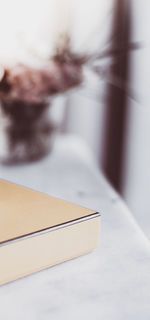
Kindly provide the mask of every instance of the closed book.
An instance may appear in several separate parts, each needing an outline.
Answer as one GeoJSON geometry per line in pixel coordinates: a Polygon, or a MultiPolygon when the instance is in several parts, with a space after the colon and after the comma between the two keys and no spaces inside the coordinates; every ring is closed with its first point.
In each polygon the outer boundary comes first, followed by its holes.
{"type": "Polygon", "coordinates": [[[100,214],[94,211],[50,196],[0,179],[0,284],[6,283],[65,261],[90,252],[98,246],[100,223],[100,214]]]}

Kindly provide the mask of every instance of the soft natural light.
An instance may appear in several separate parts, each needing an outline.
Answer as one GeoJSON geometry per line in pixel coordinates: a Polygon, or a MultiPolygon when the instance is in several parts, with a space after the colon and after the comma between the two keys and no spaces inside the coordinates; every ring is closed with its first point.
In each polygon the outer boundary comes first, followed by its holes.
{"type": "MultiPolygon", "coordinates": [[[[60,30],[65,29],[66,25],[66,21],[61,22],[63,14],[62,8],[62,3],[69,1],[67,0],[63,1],[55,0],[46,0],[42,1],[32,0],[12,0],[14,1],[6,0],[0,0],[0,63],[12,63],[20,61],[21,62],[23,61],[28,62],[28,56],[30,53],[30,60],[32,55],[39,56],[42,58],[47,58],[48,55],[50,55],[52,50],[53,50],[52,45],[55,41],[54,40],[59,25],[60,30]]],[[[65,12],[65,16],[67,20],[67,17],[65,12]]]]}
{"type": "Polygon", "coordinates": [[[63,45],[62,41],[63,37],[60,37],[64,34],[68,34],[72,41],[72,46],[76,50],[86,50],[87,46],[92,47],[90,44],[89,38],[93,38],[93,33],[97,29],[98,21],[102,22],[102,17],[104,17],[105,1],[93,0],[94,1],[86,0],[78,1],[80,0],[0,0],[0,64],[10,64],[18,62],[28,63],[32,64],[36,63],[36,59],[46,59],[52,55],[56,46],[60,46],[63,45]]]}

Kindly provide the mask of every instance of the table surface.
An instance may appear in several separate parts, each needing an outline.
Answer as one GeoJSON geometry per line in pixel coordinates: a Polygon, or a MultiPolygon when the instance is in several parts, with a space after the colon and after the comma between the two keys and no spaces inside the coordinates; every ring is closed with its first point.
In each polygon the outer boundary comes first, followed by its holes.
{"type": "Polygon", "coordinates": [[[96,167],[92,155],[87,147],[80,139],[75,136],[67,136],[63,135],[56,138],[51,154],[39,162],[33,163],[29,165],[15,166],[9,167],[0,165],[0,177],[72,202],[81,205],[88,207],[101,212],[102,216],[102,222],[100,246],[91,253],[40,272],[22,279],[0,287],[0,319],[5,320],[11,319],[16,320],[23,320],[88,319],[101,320],[114,319],[125,320],[129,319],[144,320],[150,319],[150,246],[148,241],[124,203],[117,193],[113,189],[96,167]]]}

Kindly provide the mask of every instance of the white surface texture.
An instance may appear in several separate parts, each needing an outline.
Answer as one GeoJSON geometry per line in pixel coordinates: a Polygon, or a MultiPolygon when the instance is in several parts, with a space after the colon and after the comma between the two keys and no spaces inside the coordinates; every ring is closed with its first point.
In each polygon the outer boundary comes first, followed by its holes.
{"type": "Polygon", "coordinates": [[[141,43],[141,49],[130,53],[130,80],[128,84],[136,99],[128,98],[128,114],[126,132],[126,140],[124,154],[124,176],[123,197],[132,211],[136,219],[150,240],[150,167],[150,99],[150,53],[150,30],[148,27],[149,23],[150,1],[148,0],[131,0],[129,2],[131,7],[132,23],[132,33],[131,42],[137,43],[141,43]]]}
{"type": "MultiPolygon", "coordinates": [[[[52,153],[46,158],[39,162],[25,166],[9,167],[0,166],[0,177],[35,189],[96,210],[102,212],[102,225],[99,248],[94,251],[90,254],[59,265],[25,278],[0,287],[0,319],[5,320],[20,320],[91,319],[98,320],[103,319],[128,320],[126,319],[146,320],[150,320],[150,299],[149,295],[150,287],[150,247],[147,239],[140,229],[129,211],[121,199],[112,188],[98,170],[94,164],[91,154],[82,141],[74,136],[63,136],[57,138],[54,144],[52,153]]],[[[46,254],[50,254],[48,248],[46,254]]]]}

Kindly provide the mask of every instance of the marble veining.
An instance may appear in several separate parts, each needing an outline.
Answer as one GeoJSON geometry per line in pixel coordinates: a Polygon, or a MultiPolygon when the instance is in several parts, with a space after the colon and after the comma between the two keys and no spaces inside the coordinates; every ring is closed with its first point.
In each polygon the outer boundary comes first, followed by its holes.
{"type": "Polygon", "coordinates": [[[0,287],[0,319],[5,320],[38,320],[91,319],[98,320],[103,319],[134,320],[150,320],[150,314],[149,292],[150,288],[150,246],[147,239],[130,212],[122,200],[98,170],[95,165],[90,152],[85,146],[82,141],[74,136],[63,136],[57,138],[54,145],[53,151],[50,156],[39,162],[27,166],[9,167],[0,166],[0,177],[61,198],[93,209],[102,213],[102,223],[100,241],[100,246],[90,254],[78,258],[64,263],[11,283],[0,287]],[[85,151],[79,153],[79,149],[85,151]]]}

